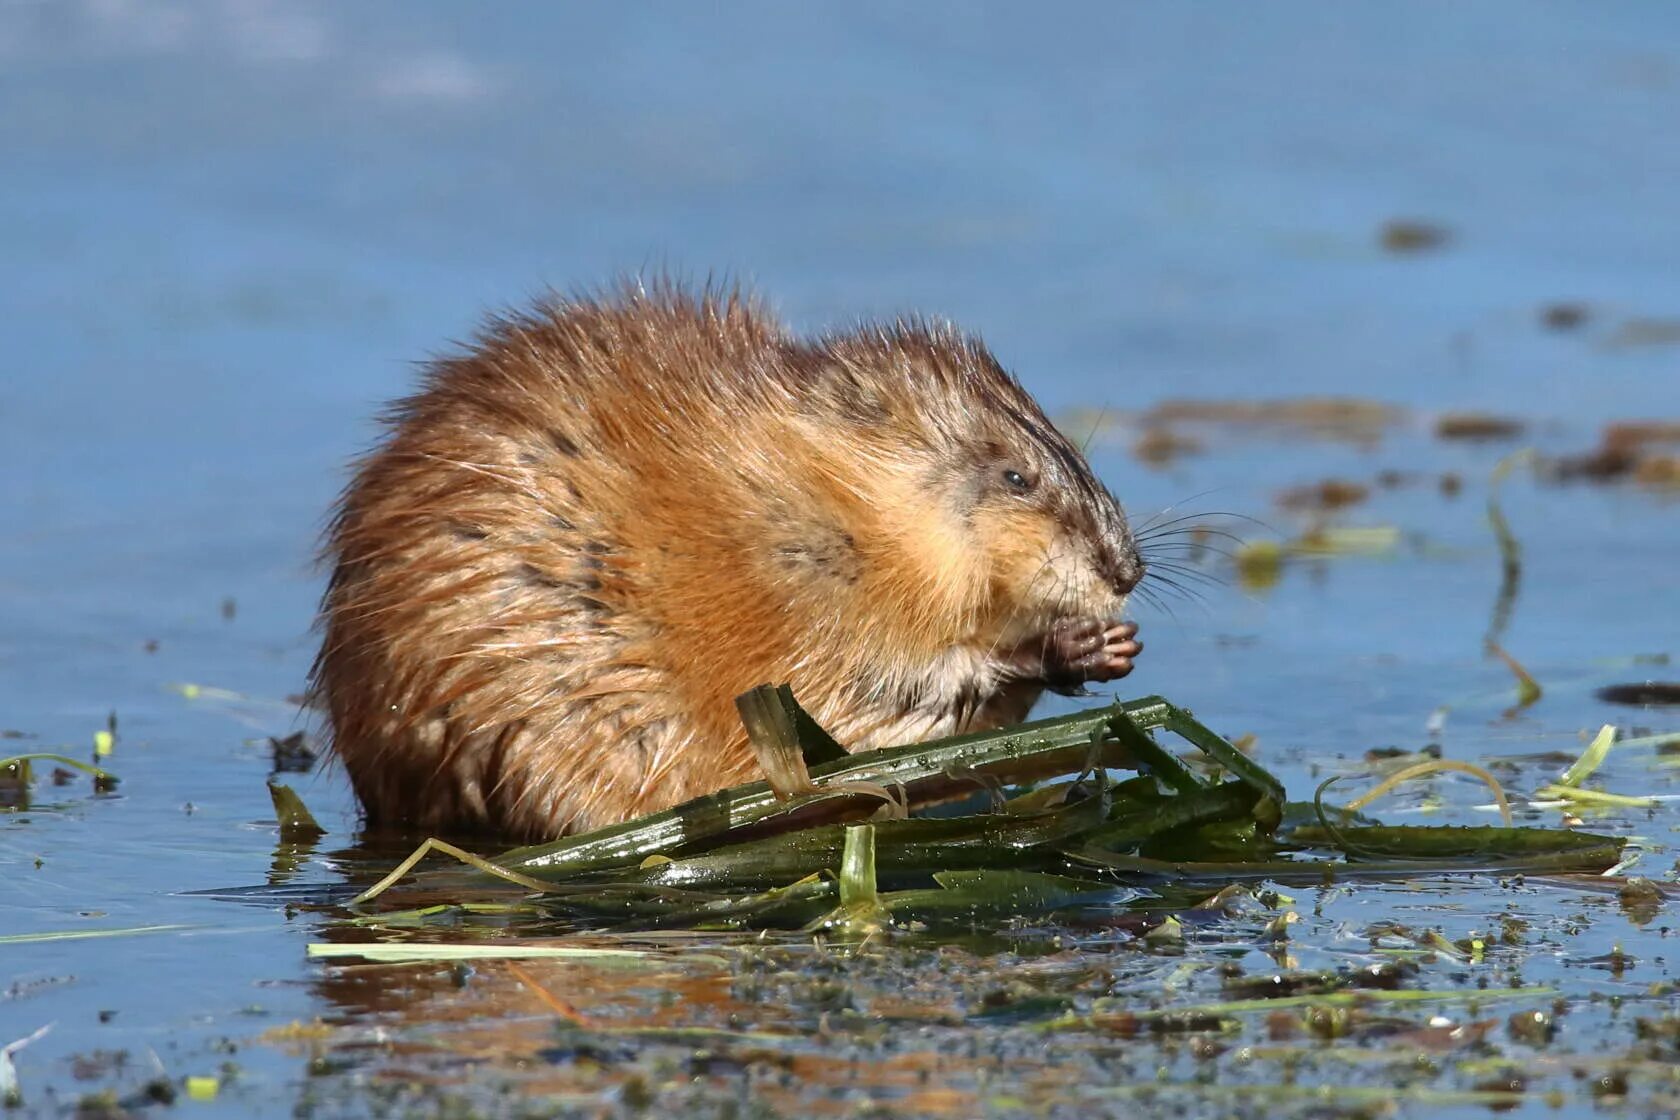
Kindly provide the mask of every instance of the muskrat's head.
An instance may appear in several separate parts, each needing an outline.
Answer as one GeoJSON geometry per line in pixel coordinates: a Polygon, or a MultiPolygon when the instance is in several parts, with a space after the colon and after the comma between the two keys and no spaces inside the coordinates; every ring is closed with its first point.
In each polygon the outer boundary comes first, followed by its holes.
{"type": "Polygon", "coordinates": [[[827,339],[821,346],[820,398],[846,420],[868,463],[856,486],[882,537],[879,545],[913,568],[918,591],[906,597],[905,610],[938,612],[953,620],[955,640],[1008,641],[1033,633],[1060,618],[1116,619],[1145,568],[1117,498],[1097,480],[1081,452],[1052,425],[1037,404],[978,341],[943,327],[901,324],[827,339]]]}

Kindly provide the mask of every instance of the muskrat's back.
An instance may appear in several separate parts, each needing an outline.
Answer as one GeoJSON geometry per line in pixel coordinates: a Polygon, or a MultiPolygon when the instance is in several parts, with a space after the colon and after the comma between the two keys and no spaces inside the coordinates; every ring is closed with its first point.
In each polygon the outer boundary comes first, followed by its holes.
{"type": "Polygon", "coordinates": [[[360,464],[329,530],[323,643],[314,682],[331,718],[334,744],[371,819],[539,838],[616,821],[757,776],[732,699],[757,683],[788,681],[815,716],[853,749],[1019,720],[1044,686],[1063,688],[1123,674],[1138,646],[1113,618],[1141,570],[1118,506],[1018,385],[977,344],[947,330],[905,324],[802,343],[743,300],[634,290],[609,300],[556,303],[493,323],[470,352],[433,363],[422,391],[393,408],[389,438],[360,464]]]}

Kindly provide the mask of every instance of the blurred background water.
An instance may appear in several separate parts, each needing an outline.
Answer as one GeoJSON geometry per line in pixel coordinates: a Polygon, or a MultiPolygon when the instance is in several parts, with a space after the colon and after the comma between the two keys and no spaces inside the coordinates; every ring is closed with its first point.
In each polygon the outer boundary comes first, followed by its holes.
{"type": "MultiPolygon", "coordinates": [[[[277,1016],[310,1014],[298,941],[274,921],[170,892],[262,880],[272,851],[260,737],[303,726],[291,704],[312,656],[313,542],[347,459],[371,440],[377,406],[413,384],[415,362],[470,334],[482,311],[644,270],[740,278],[805,330],[912,310],[948,316],[978,331],[1050,409],[1138,410],[1165,399],[1349,395],[1431,411],[1479,407],[1526,416],[1557,444],[1589,444],[1603,420],[1680,413],[1680,350],[1664,332],[1680,311],[1680,10],[1663,3],[1312,4],[520,5],[102,0],[0,0],[0,726],[79,753],[116,710],[123,796],[0,817],[0,934],[96,925],[195,924],[194,935],[127,941],[108,955],[50,946],[4,951],[0,980],[49,993],[0,1000],[0,1043],[49,1019],[65,1024],[33,1049],[41,1068],[90,1042],[95,1011],[120,1005],[126,1043],[177,1037],[194,1018],[265,1000],[277,1016]],[[1385,250],[1379,231],[1397,219],[1441,227],[1446,243],[1418,253],[1385,250]],[[209,684],[273,703],[189,705],[168,684],[209,684]],[[1579,331],[1546,331],[1540,309],[1563,301],[1591,312],[1579,331]]],[[[1309,751],[1417,738],[1435,705],[1506,680],[1478,646],[1498,568],[1475,498],[1452,507],[1418,494],[1395,498],[1379,515],[1469,552],[1460,562],[1354,565],[1256,597],[1218,590],[1175,620],[1144,617],[1151,650],[1127,691],[1161,692],[1309,751]]],[[[1587,660],[1672,646],[1674,508],[1637,495],[1518,490],[1512,518],[1531,533],[1528,611],[1509,639],[1565,678],[1587,660]]],[[[1416,431],[1375,448],[1244,443],[1162,471],[1098,442],[1098,466],[1135,513],[1180,504],[1265,516],[1274,487],[1415,460],[1416,431]]],[[[332,829],[355,828],[343,781],[330,770],[301,789],[332,829]]],[[[1582,694],[1529,733],[1564,735],[1603,717],[1582,694]]],[[[1430,464],[1481,479],[1497,455],[1432,446],[1430,464]]]]}

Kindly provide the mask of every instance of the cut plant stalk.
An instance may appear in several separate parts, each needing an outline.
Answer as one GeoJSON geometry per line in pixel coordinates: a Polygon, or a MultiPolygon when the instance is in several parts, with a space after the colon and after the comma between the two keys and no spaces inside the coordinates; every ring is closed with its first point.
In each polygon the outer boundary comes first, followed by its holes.
{"type": "MultiPolygon", "coordinates": [[[[927,881],[937,871],[1005,867],[1023,870],[1051,869],[1065,862],[1054,848],[1106,822],[1116,808],[1105,805],[1102,797],[1089,797],[1029,814],[991,812],[950,818],[918,818],[872,822],[877,836],[876,874],[886,882],[927,881]]],[[[694,856],[603,874],[613,881],[703,889],[752,889],[784,884],[820,870],[840,867],[847,825],[834,824],[723,846],[694,856]]]]}
{"type": "MultiPolygon", "coordinates": [[[[1550,830],[1386,828],[1356,820],[1333,825],[1319,806],[1320,827],[1279,828],[1289,805],[1279,780],[1181,709],[1156,696],[1007,729],[836,757],[836,744],[798,705],[788,688],[764,686],[740,698],[742,718],[769,780],[726,789],[658,814],[554,843],[518,849],[472,865],[540,896],[527,902],[561,919],[636,928],[826,928],[864,934],[890,925],[964,923],[987,917],[1127,901],[1131,885],[1266,879],[1284,882],[1448,872],[1601,871],[1620,859],[1620,839],[1550,830]],[[1197,748],[1229,778],[1207,777],[1153,739],[1156,730],[1169,730],[1197,748]],[[966,797],[984,805],[956,815],[880,819],[966,797]],[[1108,768],[1136,769],[1139,776],[1115,782],[1108,768]],[[1070,779],[1022,790],[1046,777],[1070,779]]],[[[457,870],[420,876],[433,893],[484,885],[457,870]]],[[[364,902],[408,872],[422,851],[357,900],[364,902]]]]}
{"type": "MultiPolygon", "coordinates": [[[[636,863],[652,853],[676,856],[760,836],[867,817],[881,805],[880,797],[847,783],[902,788],[910,806],[937,803],[978,789],[969,771],[1014,784],[1082,771],[1095,749],[1097,765],[1129,768],[1140,764],[1127,749],[1149,739],[1144,728],[1191,729],[1208,741],[1219,738],[1159,696],[1039,721],[1010,728],[849,755],[810,769],[811,791],[780,799],[767,781],[754,782],[697,798],[670,810],[575,837],[506,852],[495,861],[499,866],[544,878],[557,878],[636,863]]],[[[1169,754],[1158,750],[1143,763],[1157,767],[1169,784],[1181,783],[1185,772],[1199,789],[1207,784],[1169,754]]],[[[770,716],[767,726],[781,721],[770,716]]]]}

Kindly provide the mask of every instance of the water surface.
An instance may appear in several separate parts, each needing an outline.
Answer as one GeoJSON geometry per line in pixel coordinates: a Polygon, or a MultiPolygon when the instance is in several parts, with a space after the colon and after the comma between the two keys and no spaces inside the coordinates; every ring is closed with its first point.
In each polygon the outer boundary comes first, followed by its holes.
{"type": "MultiPolygon", "coordinates": [[[[464,1010],[443,974],[357,980],[306,961],[324,918],[193,897],[192,890],[268,882],[275,858],[267,737],[306,727],[294,702],[312,656],[313,542],[346,460],[371,439],[376,406],[413,383],[414,362],[469,334],[482,310],[648,268],[742,277],[803,329],[918,309],[977,328],[1051,410],[1133,414],[1166,399],[1351,395],[1409,410],[1375,442],[1304,439],[1295,433],[1203,432],[1204,452],[1151,468],[1128,453],[1133,429],[1113,424],[1092,443],[1096,465],[1133,512],[1226,510],[1266,521],[1252,535],[1287,537],[1302,526],[1273,500],[1286,486],[1395,470],[1424,474],[1341,517],[1407,535],[1391,554],[1291,566],[1265,590],[1235,585],[1142,617],[1150,649],[1125,694],[1166,693],[1229,735],[1249,733],[1298,795],[1373,747],[1439,745],[1457,759],[1572,751],[1602,722],[1675,730],[1673,711],[1616,709],[1593,698],[1597,685],[1677,671],[1632,658],[1677,653],[1674,496],[1634,485],[1554,487],[1515,477],[1505,499],[1527,566],[1504,644],[1548,689],[1542,702],[1511,718],[1511,674],[1482,651],[1500,568],[1483,512],[1492,464],[1517,445],[1449,446],[1428,435],[1435,412],[1483,407],[1524,417],[1542,451],[1584,451],[1610,419],[1680,416],[1680,350],[1647,327],[1680,317],[1680,16],[1663,3],[1367,7],[929,5],[801,11],[777,4],[589,11],[420,4],[78,3],[0,5],[0,326],[6,353],[0,387],[0,726],[26,737],[0,746],[85,754],[115,712],[117,794],[38,784],[30,808],[0,815],[0,936],[174,926],[118,939],[0,944],[0,1043],[55,1024],[17,1057],[28,1115],[58,1115],[85,1092],[132,1093],[154,1074],[227,1077],[203,1115],[371,1112],[367,1088],[391,1053],[276,1042],[271,1029],[322,1017],[371,1041],[439,1020],[502,1023],[418,1063],[432,1070],[514,1054],[550,1063],[580,1115],[650,1099],[918,1109],[1014,1114],[1051,1067],[1027,1028],[971,1023],[982,980],[938,979],[925,958],[823,958],[876,1023],[910,990],[926,1024],[894,1030],[904,1079],[855,1080],[883,1042],[813,1035],[825,1011],[797,963],[759,989],[714,977],[625,988],[572,975],[625,1021],[787,1026],[800,1067],[795,1088],[755,1090],[765,1058],[698,1066],[680,1045],[581,1074],[574,1055],[541,1057],[550,1023],[504,976],[464,1010]],[[1396,218],[1443,226],[1447,243],[1415,254],[1384,251],[1378,231],[1396,218]],[[1564,301],[1587,309],[1578,329],[1545,329],[1540,309],[1564,301]],[[183,697],[183,681],[240,695],[183,697]],[[1433,484],[1446,471],[1465,481],[1456,498],[1433,484]],[[1014,1073],[988,1080],[983,1053],[1014,1073]]],[[[1629,1018],[1672,1013],[1671,909],[1642,927],[1584,887],[1471,881],[1296,891],[1302,967],[1366,958],[1372,922],[1402,921],[1460,937],[1521,916],[1535,931],[1525,950],[1477,967],[1432,961],[1419,986],[1548,984],[1570,1007],[1550,1048],[1507,1037],[1503,1018],[1531,1004],[1441,1014],[1501,1023],[1479,1055],[1532,1068],[1538,1089],[1519,1113],[1553,1114],[1542,1093],[1593,1101],[1568,1056],[1634,1047],[1629,1018]],[[1615,974],[1603,962],[1618,943],[1638,964],[1615,974]]],[[[1204,970],[1120,956],[1101,983],[1067,965],[1069,998],[1217,995],[1204,970]]],[[[1155,1074],[1192,1087],[1208,1067],[1178,1043],[1122,1061],[1084,1040],[1059,1051],[1089,1090],[1155,1074]]],[[[342,775],[329,769],[294,783],[332,833],[296,878],[331,885],[358,826],[342,775]]],[[[1673,810],[1591,821],[1649,842],[1642,873],[1672,880],[1673,810]]],[[[1614,755],[1602,785],[1619,792],[1680,792],[1653,750],[1614,755]]],[[[989,949],[954,973],[985,978],[1034,967],[989,949]]],[[[1634,1098],[1659,1108],[1674,1089],[1648,1070],[1631,1075],[1634,1098]]],[[[1433,790],[1467,816],[1482,794],[1445,780],[1433,790]]],[[[1066,1108],[1135,1110],[1135,1101],[1073,1094],[1066,1108]]],[[[1513,784],[1533,789],[1557,767],[1530,761],[1513,784]]],[[[1475,1075],[1447,1072],[1424,1088],[1473,1088],[1475,1075]]],[[[1360,1081],[1334,1062],[1304,1080],[1360,1081]]]]}

